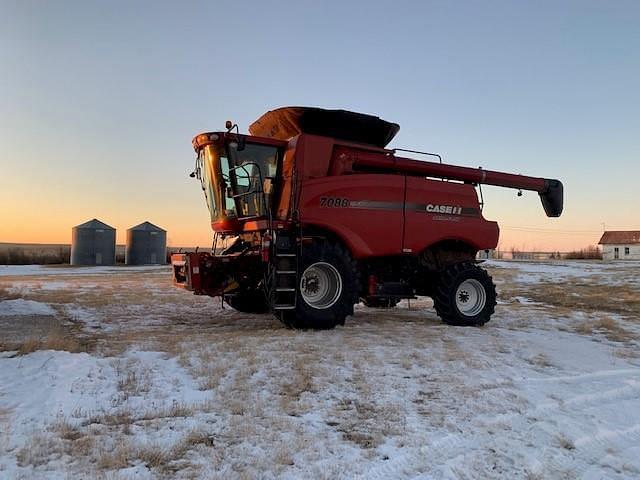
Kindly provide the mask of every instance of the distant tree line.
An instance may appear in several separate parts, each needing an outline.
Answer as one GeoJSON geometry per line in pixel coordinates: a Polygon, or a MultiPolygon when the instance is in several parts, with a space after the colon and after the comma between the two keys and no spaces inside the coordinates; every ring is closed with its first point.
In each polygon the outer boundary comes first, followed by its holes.
{"type": "Polygon", "coordinates": [[[602,253],[600,249],[596,246],[589,246],[579,250],[575,250],[567,253],[565,256],[566,259],[602,259],[602,253]]]}
{"type": "Polygon", "coordinates": [[[57,248],[52,248],[45,250],[36,250],[31,248],[19,247],[11,247],[4,249],[0,249],[0,265],[17,265],[40,264],[46,265],[53,264],[66,264],[70,263],[70,247],[66,246],[62,246],[57,248]]]}
{"type": "Polygon", "coordinates": [[[509,250],[498,250],[482,251],[478,252],[478,259],[502,259],[525,260],[561,260],[565,259],[570,260],[602,260],[602,251],[596,246],[589,246],[578,250],[574,250],[569,252],[549,251],[531,251],[521,250],[517,248],[512,248],[509,250]]]}

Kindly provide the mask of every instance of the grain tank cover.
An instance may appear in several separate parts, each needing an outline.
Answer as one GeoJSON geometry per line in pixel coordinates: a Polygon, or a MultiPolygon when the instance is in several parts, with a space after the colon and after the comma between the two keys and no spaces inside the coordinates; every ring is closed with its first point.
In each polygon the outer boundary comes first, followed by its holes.
{"type": "Polygon", "coordinates": [[[253,135],[284,140],[288,140],[302,133],[331,137],[346,141],[365,144],[383,148],[394,138],[400,128],[398,124],[386,121],[375,116],[342,110],[330,110],[313,107],[283,107],[265,113],[249,127],[249,132],[253,135]]]}
{"type": "Polygon", "coordinates": [[[166,231],[159,227],[148,222],[144,222],[127,230],[127,243],[125,253],[125,263],[128,265],[139,265],[162,264],[166,263],[166,231]]]}
{"type": "Polygon", "coordinates": [[[115,254],[116,232],[114,228],[96,219],[91,220],[72,228],[71,265],[111,265],[115,264],[115,254]]]}

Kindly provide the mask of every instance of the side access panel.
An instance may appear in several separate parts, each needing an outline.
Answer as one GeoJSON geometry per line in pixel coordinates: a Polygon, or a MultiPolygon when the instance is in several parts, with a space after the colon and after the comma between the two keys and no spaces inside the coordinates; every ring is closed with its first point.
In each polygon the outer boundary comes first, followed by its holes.
{"type": "Polygon", "coordinates": [[[479,250],[496,248],[498,242],[499,232],[497,223],[485,220],[482,215],[475,189],[472,185],[409,176],[405,178],[407,182],[403,252],[417,254],[427,247],[443,240],[462,240],[479,250]]]}
{"type": "Polygon", "coordinates": [[[354,175],[330,176],[303,181],[299,203],[300,218],[303,224],[315,225],[336,233],[349,247],[354,257],[359,258],[372,256],[397,255],[402,252],[404,177],[399,175],[360,174],[354,175]]]}

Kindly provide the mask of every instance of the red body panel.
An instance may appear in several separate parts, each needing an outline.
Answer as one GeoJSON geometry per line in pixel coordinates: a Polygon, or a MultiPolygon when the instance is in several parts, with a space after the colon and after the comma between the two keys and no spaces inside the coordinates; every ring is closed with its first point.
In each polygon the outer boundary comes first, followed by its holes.
{"type": "Polygon", "coordinates": [[[487,221],[482,217],[474,187],[470,185],[397,175],[373,174],[359,174],[325,177],[303,181],[299,206],[300,219],[304,225],[315,225],[335,233],[347,244],[355,258],[362,258],[411,253],[415,254],[442,240],[461,240],[479,250],[493,248],[497,245],[499,233],[497,223],[487,221]]]}
{"type": "Polygon", "coordinates": [[[171,259],[173,270],[173,274],[174,284],[181,287],[194,292],[196,294],[202,294],[202,286],[200,270],[201,257],[206,254],[190,252],[192,253],[184,253],[172,254],[171,259]]]}
{"type": "Polygon", "coordinates": [[[348,245],[355,258],[386,255],[396,255],[402,253],[402,239],[404,183],[404,176],[392,175],[364,174],[324,177],[303,181],[299,205],[300,219],[303,225],[315,225],[334,232],[348,245]]]}
{"type": "Polygon", "coordinates": [[[496,222],[488,221],[482,217],[475,189],[472,185],[426,179],[419,177],[406,177],[407,183],[403,248],[406,253],[417,253],[429,246],[444,240],[461,240],[479,250],[496,248],[500,231],[496,222]]]}

